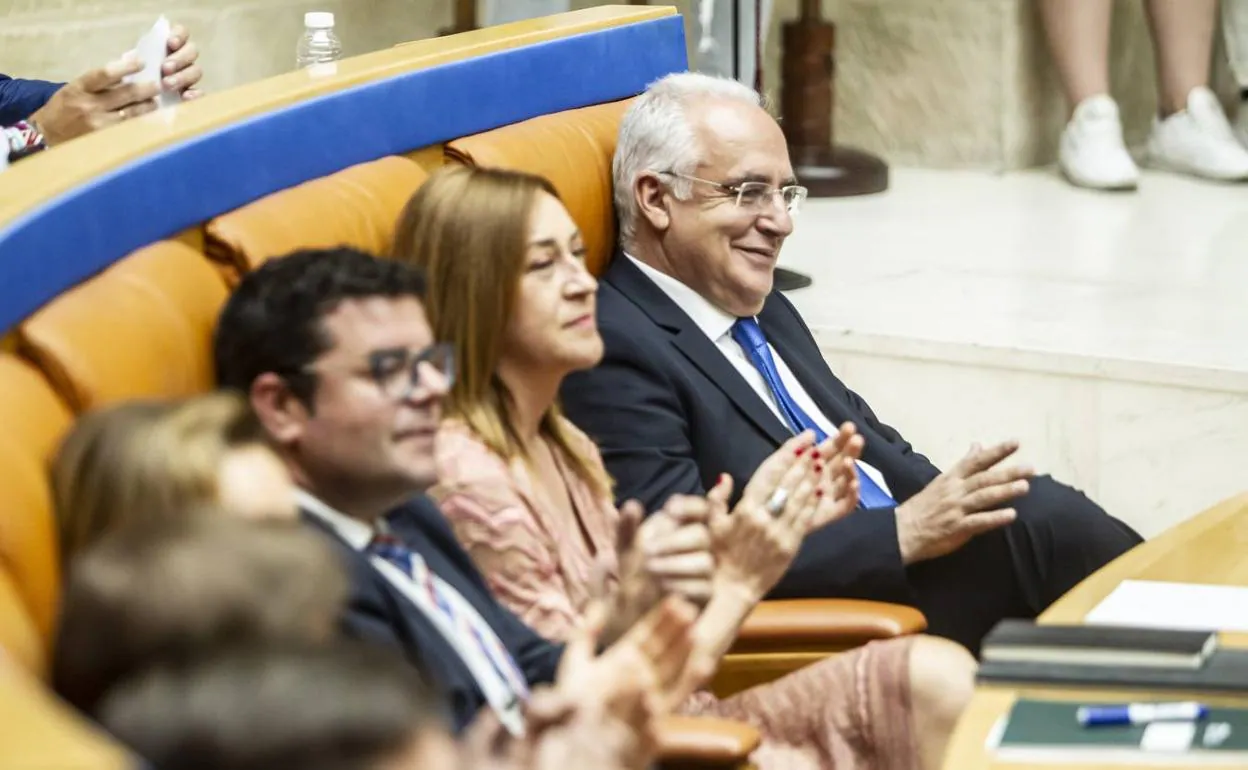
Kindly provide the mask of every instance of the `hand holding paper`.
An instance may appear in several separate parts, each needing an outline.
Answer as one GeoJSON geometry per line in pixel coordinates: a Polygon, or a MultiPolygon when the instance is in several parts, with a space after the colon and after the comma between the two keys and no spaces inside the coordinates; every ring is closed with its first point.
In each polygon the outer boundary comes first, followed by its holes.
{"type": "MultiPolygon", "coordinates": [[[[171,26],[167,18],[162,15],[148,32],[142,36],[134,49],[125,55],[135,57],[142,65],[142,70],[125,78],[125,83],[161,83],[165,60],[168,54],[171,26]]],[[[163,86],[157,99],[160,107],[170,106],[181,102],[181,93],[163,86]]]]}

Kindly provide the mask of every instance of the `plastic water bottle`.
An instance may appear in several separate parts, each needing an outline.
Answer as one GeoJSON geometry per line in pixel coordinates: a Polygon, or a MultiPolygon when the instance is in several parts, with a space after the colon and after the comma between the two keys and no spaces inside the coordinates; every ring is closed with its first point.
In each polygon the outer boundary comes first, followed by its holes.
{"type": "Polygon", "coordinates": [[[334,31],[335,19],[332,12],[309,12],[305,14],[305,30],[297,46],[297,67],[302,68],[331,63],[340,59],[342,54],[342,45],[334,31]]]}

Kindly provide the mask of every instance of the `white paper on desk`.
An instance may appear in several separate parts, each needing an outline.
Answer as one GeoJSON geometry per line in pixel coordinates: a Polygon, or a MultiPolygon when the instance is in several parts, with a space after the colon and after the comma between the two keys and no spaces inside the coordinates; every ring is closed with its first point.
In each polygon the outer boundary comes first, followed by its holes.
{"type": "MultiPolygon", "coordinates": [[[[145,65],[141,71],[125,78],[125,83],[159,83],[163,77],[162,66],[168,55],[168,42],[172,25],[162,14],[148,32],[141,37],[132,53],[145,65]]],[[[182,101],[180,92],[167,90],[163,88],[157,98],[160,108],[177,104],[182,101]]]]}
{"type": "Polygon", "coordinates": [[[1248,632],[1248,587],[1195,584],[1154,581],[1125,580],[1085,617],[1085,624],[1129,626],[1186,630],[1207,630],[1248,632]]]}

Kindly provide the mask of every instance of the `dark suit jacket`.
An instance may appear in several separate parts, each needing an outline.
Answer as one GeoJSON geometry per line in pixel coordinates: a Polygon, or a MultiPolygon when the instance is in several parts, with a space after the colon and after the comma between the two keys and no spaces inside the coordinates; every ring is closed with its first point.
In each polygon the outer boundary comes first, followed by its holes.
{"type": "Polygon", "coordinates": [[[14,79],[0,73],[0,126],[9,126],[28,118],[46,104],[53,94],[61,88],[63,84],[43,81],[14,79]]]}
{"type": "MultiPolygon", "coordinates": [[[[487,702],[470,670],[432,622],[371,565],[368,559],[340,538],[321,521],[304,512],[304,521],[329,534],[342,550],[352,589],[342,624],[345,632],[355,638],[398,647],[412,663],[420,667],[448,700],[456,733],[468,725],[487,702]]],[[[392,530],[410,549],[423,557],[432,571],[462,594],[492,628],[515,659],[531,685],[553,682],[564,646],[543,639],[496,601],[468,554],[462,548],[435,504],[421,495],[387,516],[392,530]]]]}
{"type": "MultiPolygon", "coordinates": [[[[605,343],[605,358],[598,367],[566,378],[560,395],[567,415],[598,442],[621,499],[638,498],[652,511],[673,494],[703,494],[722,471],[732,475],[738,495],[760,463],[792,434],[691,319],[628,259],[618,255],[601,280],[598,295],[598,324],[605,343]]],[[[865,439],[864,461],[882,471],[895,499],[905,500],[927,485],[940,471],[914,450],[893,429],[878,420],[864,400],[850,390],[830,371],[810,332],[788,299],[773,291],[758,318],[766,336],[825,415],[836,424],[851,419],[865,439]]],[[[840,596],[909,603],[915,601],[900,554],[892,510],[859,511],[812,534],[772,596],[840,596]]]]}

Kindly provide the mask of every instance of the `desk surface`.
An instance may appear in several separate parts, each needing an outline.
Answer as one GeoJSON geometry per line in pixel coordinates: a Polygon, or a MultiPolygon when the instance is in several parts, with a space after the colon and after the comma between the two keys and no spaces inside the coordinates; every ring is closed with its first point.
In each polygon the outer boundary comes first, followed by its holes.
{"type": "MultiPolygon", "coordinates": [[[[1077,623],[1124,579],[1137,579],[1248,586],[1248,493],[1225,501],[1132,550],[1083,581],[1041,616],[1041,622],[1077,623]]],[[[980,685],[951,740],[944,764],[945,770],[986,770],[1000,768],[1063,768],[1067,770],[1089,770],[1102,767],[1121,769],[1122,765],[1022,764],[997,762],[984,747],[989,731],[1019,697],[1092,700],[1141,699],[1141,692],[1031,686],[1019,687],[980,685]]],[[[1201,694],[1198,699],[1214,704],[1248,707],[1248,696],[1212,696],[1201,694]]],[[[1222,634],[1222,645],[1248,648],[1248,634],[1222,634]]],[[[1162,698],[1176,701],[1195,695],[1169,691],[1162,698]]],[[[1179,770],[1193,765],[1148,765],[1152,768],[1179,770]]]]}

